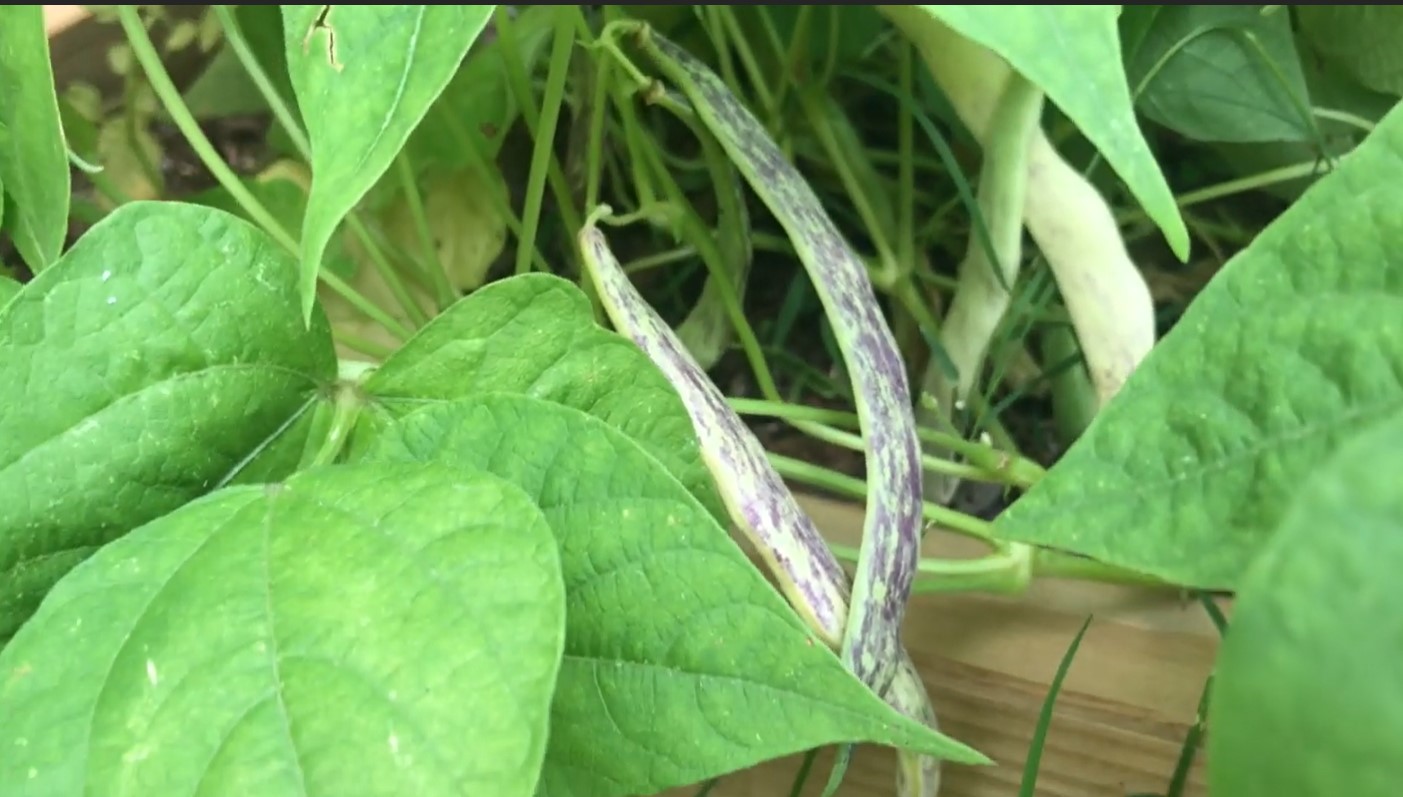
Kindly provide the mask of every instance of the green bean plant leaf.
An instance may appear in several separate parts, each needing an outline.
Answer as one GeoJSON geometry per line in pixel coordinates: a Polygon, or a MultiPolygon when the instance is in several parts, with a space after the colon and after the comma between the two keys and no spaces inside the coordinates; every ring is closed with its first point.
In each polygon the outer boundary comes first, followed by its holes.
{"type": "Polygon", "coordinates": [[[137,529],[73,570],[0,656],[0,745],[0,792],[10,797],[89,795],[332,797],[357,794],[533,796],[546,746],[548,715],[564,637],[564,591],[556,546],[542,514],[519,489],[489,474],[428,465],[330,466],[300,473],[284,483],[228,487],[137,529]]]}
{"type": "Polygon", "coordinates": [[[1185,260],[1189,249],[1188,233],[1171,191],[1137,123],[1122,62],[1117,20],[1121,6],[1061,5],[926,5],[905,7],[887,6],[885,11],[909,37],[918,38],[919,14],[938,21],[962,36],[993,51],[1044,92],[1099,151],[1163,233],[1175,255],[1185,260]]]}
{"type": "Polygon", "coordinates": [[[297,5],[282,7],[288,69],[311,147],[312,184],[301,232],[301,289],[304,315],[310,313],[325,249],[338,224],[384,173],[424,115],[454,75],[473,42],[485,26],[495,6],[431,5],[297,5]]]}
{"type": "Polygon", "coordinates": [[[302,422],[337,372],[329,330],[319,313],[308,330],[301,321],[294,260],[251,225],[219,210],[173,202],[134,202],[123,205],[92,228],[52,267],[42,272],[0,309],[0,449],[0,641],[13,634],[60,575],[105,543],[226,483],[243,478],[281,477],[295,468],[309,430],[302,422]]]}
{"type": "Polygon", "coordinates": [[[685,407],[668,381],[629,340],[596,325],[589,300],[575,284],[549,274],[527,274],[493,282],[455,303],[419,331],[366,380],[363,389],[373,399],[354,436],[353,449],[374,436],[374,430],[430,402],[443,402],[488,393],[512,393],[550,401],[588,413],[621,431],[649,453],[718,519],[727,517],[705,465],[685,407]]]}
{"type": "Polygon", "coordinates": [[[43,17],[43,5],[8,5],[0,7],[0,187],[11,199],[6,226],[17,250],[33,271],[38,272],[58,260],[67,232],[71,180],[43,17]]]}
{"type": "Polygon", "coordinates": [[[1315,136],[1306,82],[1287,11],[1282,6],[1267,14],[1260,5],[1145,5],[1125,7],[1120,17],[1121,30],[1140,29],[1134,48],[1127,40],[1125,58],[1127,78],[1133,90],[1143,89],[1136,105],[1148,118],[1195,140],[1232,142],[1303,141],[1315,136]]]}
{"type": "Polygon", "coordinates": [[[1356,797],[1387,797],[1396,793],[1403,771],[1396,744],[1403,735],[1403,674],[1393,664],[1403,643],[1403,593],[1397,589],[1397,575],[1403,568],[1403,490],[1399,490],[1399,474],[1403,472],[1403,412],[1360,431],[1306,479],[1268,546],[1243,578],[1220,655],[1210,711],[1208,770],[1212,793],[1249,797],[1272,797],[1289,794],[1346,794],[1356,797]]]}
{"type": "Polygon", "coordinates": [[[1051,545],[1189,586],[1232,589],[1277,527],[1289,502],[1313,468],[1350,435],[1403,406],[1403,259],[1397,256],[1403,236],[1403,109],[1395,109],[1338,169],[1320,180],[1215,276],[1083,436],[1045,477],[995,521],[995,533],[1005,539],[1051,545]]]}
{"type": "Polygon", "coordinates": [[[565,650],[551,712],[551,735],[538,794],[542,797],[626,797],[691,784],[780,756],[839,742],[865,742],[907,748],[958,763],[984,763],[980,754],[898,713],[855,678],[784,602],[719,523],[654,457],[623,433],[577,409],[528,396],[497,393],[424,406],[381,429],[354,460],[363,463],[431,462],[495,474],[524,490],[544,513],[559,546],[567,599],[565,650]]]}
{"type": "Polygon", "coordinates": [[[1298,20],[1302,36],[1314,50],[1339,66],[1367,88],[1397,96],[1403,96],[1403,55],[1398,46],[1399,37],[1403,34],[1403,8],[1396,5],[1304,5],[1292,6],[1298,20]]]}
{"type": "Polygon", "coordinates": [[[6,276],[0,275],[0,308],[12,298],[20,292],[23,286],[18,281],[6,276]]]}

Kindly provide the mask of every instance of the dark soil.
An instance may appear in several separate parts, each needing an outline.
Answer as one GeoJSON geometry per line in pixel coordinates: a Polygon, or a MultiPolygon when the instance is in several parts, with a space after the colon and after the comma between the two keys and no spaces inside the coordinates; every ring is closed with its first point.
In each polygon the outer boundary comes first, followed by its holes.
{"type": "MultiPolygon", "coordinates": [[[[269,117],[265,115],[224,117],[201,122],[201,128],[224,160],[240,176],[253,176],[270,164],[275,157],[268,151],[264,136],[269,124],[269,117]]],[[[152,131],[164,154],[160,167],[169,194],[173,197],[189,196],[215,187],[219,184],[212,174],[203,165],[185,138],[173,124],[160,122],[153,125],[152,131]]]]}

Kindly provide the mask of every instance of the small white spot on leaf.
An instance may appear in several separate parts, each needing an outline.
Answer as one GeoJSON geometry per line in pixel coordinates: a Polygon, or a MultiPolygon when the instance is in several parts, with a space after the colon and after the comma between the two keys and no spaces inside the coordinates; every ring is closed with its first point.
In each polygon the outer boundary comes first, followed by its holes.
{"type": "Polygon", "coordinates": [[[155,661],[149,658],[146,662],[146,672],[148,680],[153,687],[157,686],[159,679],[155,661]]]}

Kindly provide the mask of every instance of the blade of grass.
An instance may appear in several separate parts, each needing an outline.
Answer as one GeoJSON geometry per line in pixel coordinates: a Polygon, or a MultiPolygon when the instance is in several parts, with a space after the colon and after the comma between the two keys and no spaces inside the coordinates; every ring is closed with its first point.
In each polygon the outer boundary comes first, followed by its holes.
{"type": "Polygon", "coordinates": [[[1063,656],[1040,711],[1039,718],[1031,743],[1031,748],[1025,762],[1024,770],[1019,792],[1020,797],[1034,797],[1037,778],[1048,731],[1051,723],[1056,700],[1063,683],[1084,636],[1092,621],[1092,616],[1088,615],[1063,656]]]}

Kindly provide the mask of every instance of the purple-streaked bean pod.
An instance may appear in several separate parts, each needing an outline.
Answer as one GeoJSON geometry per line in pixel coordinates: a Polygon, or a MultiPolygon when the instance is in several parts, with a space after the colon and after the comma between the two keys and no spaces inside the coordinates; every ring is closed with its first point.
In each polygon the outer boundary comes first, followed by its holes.
{"type": "MultiPolygon", "coordinates": [[[[820,638],[835,649],[841,644],[848,611],[847,578],[834,556],[767,458],[763,448],[692,357],[676,334],[635,289],[610,249],[604,236],[590,221],[578,235],[585,268],[613,325],[643,350],[678,391],[700,441],[703,457],[732,518],[762,557],[789,602],[820,638]]],[[[904,650],[899,650],[899,665],[884,697],[895,709],[938,730],[935,712],[915,667],[904,650]]],[[[899,750],[898,797],[934,797],[939,784],[939,760],[899,750]]]]}
{"type": "MultiPolygon", "coordinates": [[[[904,650],[901,661],[885,699],[891,706],[907,716],[921,722],[938,731],[938,721],[930,699],[916,667],[904,650]]],[[[941,767],[940,759],[903,750],[897,750],[898,763],[897,778],[897,797],[935,797],[939,790],[941,767]]]]}
{"type": "Polygon", "coordinates": [[[643,25],[636,27],[634,40],[681,93],[688,97],[702,122],[710,129],[755,192],[783,226],[813,282],[850,375],[862,434],[866,442],[868,500],[863,534],[841,654],[846,665],[878,694],[885,693],[900,661],[900,630],[919,555],[922,475],[911,396],[903,362],[861,259],[852,251],[806,181],[765,132],[764,127],[705,64],[643,25]]]}
{"type": "Polygon", "coordinates": [[[631,339],[662,371],[681,396],[701,445],[704,459],[715,480],[729,513],[772,571],[786,597],[803,619],[831,648],[840,646],[848,607],[847,578],[840,565],[767,458],[765,451],[669,326],[638,293],[609,248],[604,235],[590,222],[578,233],[583,259],[605,310],[617,330],[631,339]]]}

